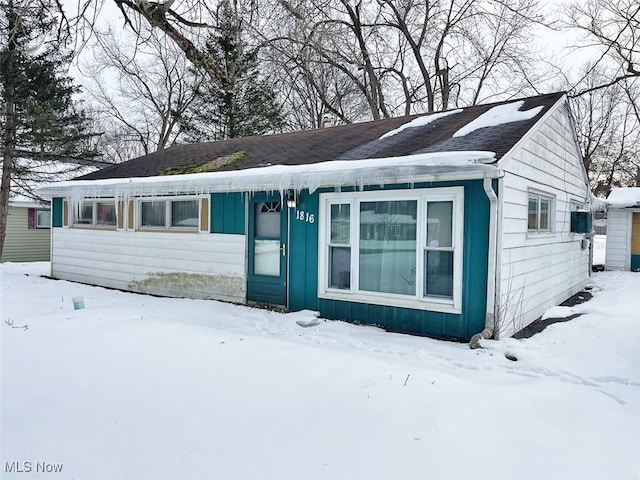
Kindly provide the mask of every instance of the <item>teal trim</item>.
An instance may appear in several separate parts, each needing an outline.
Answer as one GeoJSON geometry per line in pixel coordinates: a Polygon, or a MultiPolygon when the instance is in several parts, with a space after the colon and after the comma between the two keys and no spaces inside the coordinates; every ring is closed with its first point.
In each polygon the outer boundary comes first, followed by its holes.
{"type": "Polygon", "coordinates": [[[243,193],[213,193],[211,196],[210,221],[210,233],[236,234],[245,234],[245,197],[243,193]]]}
{"type": "Polygon", "coordinates": [[[631,270],[634,271],[640,271],[640,255],[631,255],[631,270]]]}
{"type": "MultiPolygon", "coordinates": [[[[291,310],[309,309],[319,311],[322,317],[380,326],[391,331],[446,337],[467,340],[484,328],[486,307],[489,213],[489,201],[484,190],[482,180],[453,182],[437,182],[412,185],[365,186],[364,191],[457,186],[463,186],[465,190],[465,200],[462,289],[462,314],[452,314],[415,309],[322,299],[317,298],[318,266],[317,262],[318,250],[319,195],[334,189],[323,189],[310,194],[306,191],[300,192],[297,209],[292,211],[290,217],[290,247],[289,306],[291,310]],[[316,221],[312,223],[297,219],[297,211],[313,214],[316,221]]],[[[343,193],[354,189],[342,189],[343,193]]]]}
{"type": "Polygon", "coordinates": [[[53,198],[52,203],[52,227],[63,227],[63,198],[53,198]]]}

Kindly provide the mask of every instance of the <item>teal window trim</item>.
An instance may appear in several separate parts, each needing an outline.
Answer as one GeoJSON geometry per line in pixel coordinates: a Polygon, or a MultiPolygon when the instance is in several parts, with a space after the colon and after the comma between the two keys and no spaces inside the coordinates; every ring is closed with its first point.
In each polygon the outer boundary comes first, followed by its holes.
{"type": "Polygon", "coordinates": [[[245,193],[213,193],[210,197],[210,233],[233,234],[244,235],[246,226],[245,224],[246,214],[245,203],[245,193]]]}

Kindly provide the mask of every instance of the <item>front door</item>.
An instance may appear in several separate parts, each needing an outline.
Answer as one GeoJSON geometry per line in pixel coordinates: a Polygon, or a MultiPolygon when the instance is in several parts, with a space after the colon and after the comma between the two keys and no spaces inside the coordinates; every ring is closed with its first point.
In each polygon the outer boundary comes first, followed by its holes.
{"type": "Polygon", "coordinates": [[[287,287],[286,283],[287,273],[287,208],[279,195],[255,194],[249,205],[248,246],[248,276],[247,297],[248,301],[287,307],[287,287]]]}

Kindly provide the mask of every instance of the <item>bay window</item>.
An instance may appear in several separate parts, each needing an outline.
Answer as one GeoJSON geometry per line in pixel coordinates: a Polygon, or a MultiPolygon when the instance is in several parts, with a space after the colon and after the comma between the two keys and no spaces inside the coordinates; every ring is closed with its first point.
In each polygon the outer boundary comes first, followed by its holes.
{"type": "Polygon", "coordinates": [[[461,309],[463,197],[463,186],[427,189],[321,194],[320,209],[320,259],[318,295],[322,298],[420,308],[428,308],[429,303],[435,310],[452,311],[461,309]]]}

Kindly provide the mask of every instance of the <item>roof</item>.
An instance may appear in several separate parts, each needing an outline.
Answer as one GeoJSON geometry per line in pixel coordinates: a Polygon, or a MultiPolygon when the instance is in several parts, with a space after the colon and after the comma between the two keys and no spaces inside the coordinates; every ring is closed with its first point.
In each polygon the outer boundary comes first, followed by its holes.
{"type": "Polygon", "coordinates": [[[271,135],[238,138],[209,143],[178,145],[88,174],[77,178],[84,180],[145,177],[174,173],[182,173],[212,161],[219,161],[215,171],[241,170],[272,165],[306,165],[329,161],[342,160],[348,161],[381,158],[395,158],[426,153],[476,151],[494,152],[494,162],[501,159],[564,94],[555,93],[518,100],[474,106],[426,116],[415,115],[333,127],[271,135]],[[494,107],[509,108],[519,114],[529,111],[535,115],[521,115],[505,122],[492,125],[490,121],[476,130],[466,134],[454,136],[462,129],[500,109],[494,107]],[[406,128],[407,123],[415,121],[418,126],[406,128]]]}
{"type": "Polygon", "coordinates": [[[640,187],[628,187],[624,188],[613,188],[607,198],[606,203],[610,208],[617,208],[640,207],[640,187]]]}
{"type": "Polygon", "coordinates": [[[120,197],[152,195],[173,195],[188,192],[212,193],[223,192],[283,191],[289,189],[314,191],[318,188],[497,178],[502,173],[496,164],[518,143],[547,112],[565,96],[562,92],[512,101],[481,105],[427,115],[417,115],[292,133],[231,139],[218,142],[176,146],[64,182],[47,185],[37,191],[44,196],[69,196],[71,189],[73,198],[88,197],[120,197]]]}

